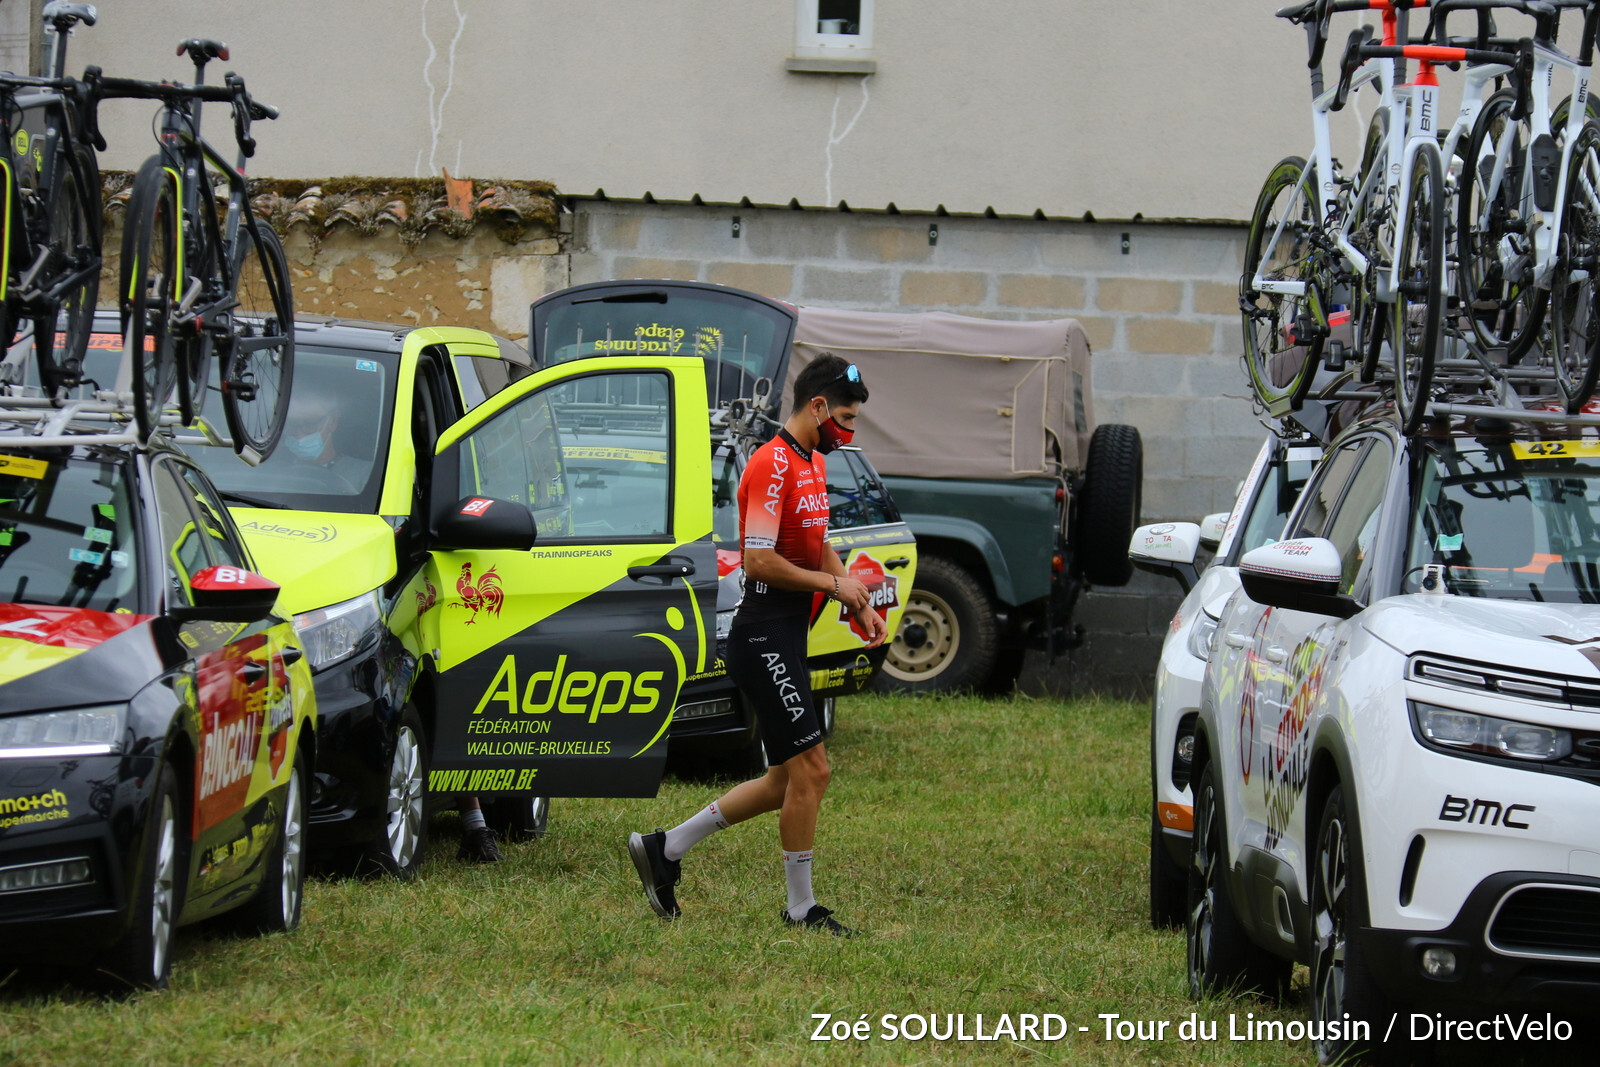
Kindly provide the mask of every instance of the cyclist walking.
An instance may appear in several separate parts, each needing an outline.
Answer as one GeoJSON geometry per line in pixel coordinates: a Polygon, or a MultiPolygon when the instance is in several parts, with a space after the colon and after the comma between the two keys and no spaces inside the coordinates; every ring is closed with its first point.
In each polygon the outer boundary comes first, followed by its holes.
{"type": "Polygon", "coordinates": [[[878,647],[886,636],[885,622],[870,605],[866,585],[851,577],[827,543],[828,499],[823,455],[852,440],[856,415],[869,393],[855,365],[825,352],[801,372],[794,387],[792,412],[777,435],[755,452],[742,475],[738,495],[746,590],[729,635],[729,673],[755,711],[771,765],[763,777],[740,784],[673,829],[630,835],[628,847],[652,908],[667,920],[681,913],[674,894],[686,850],[716,831],[770,811],[777,811],[788,897],[782,917],[788,925],[824,929],[838,936],[852,935],[812,894],[811,876],[815,827],[830,771],[809,683],[807,640],[816,596],[838,601],[853,613],[868,635],[867,647],[878,647]]]}

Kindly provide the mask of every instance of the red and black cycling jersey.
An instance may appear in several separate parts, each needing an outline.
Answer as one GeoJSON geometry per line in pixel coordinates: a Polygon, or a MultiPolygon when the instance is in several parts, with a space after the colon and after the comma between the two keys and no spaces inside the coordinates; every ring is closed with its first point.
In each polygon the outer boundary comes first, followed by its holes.
{"type": "MultiPolygon", "coordinates": [[[[829,511],[823,455],[802,448],[785,429],[755,451],[745,468],[738,490],[741,544],[746,552],[755,548],[771,548],[794,565],[812,571],[822,571],[829,511]]],[[[790,615],[808,619],[813,597],[812,591],[779,589],[747,578],[744,596],[737,618],[748,621],[790,615]]]]}

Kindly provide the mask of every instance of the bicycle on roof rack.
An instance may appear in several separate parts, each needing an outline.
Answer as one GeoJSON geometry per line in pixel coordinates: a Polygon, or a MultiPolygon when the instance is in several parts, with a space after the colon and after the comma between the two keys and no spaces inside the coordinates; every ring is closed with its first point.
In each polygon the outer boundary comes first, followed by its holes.
{"type": "MultiPolygon", "coordinates": [[[[1293,156],[1277,164],[1260,194],[1248,239],[1240,292],[1246,365],[1257,400],[1273,418],[1289,415],[1304,406],[1319,366],[1342,371],[1347,355],[1360,353],[1362,381],[1390,389],[1407,433],[1463,397],[1513,414],[1558,405],[1573,414],[1588,400],[1600,361],[1600,132],[1586,94],[1598,5],[1591,0],[1439,0],[1420,44],[1407,37],[1407,0],[1313,0],[1278,14],[1307,27],[1315,141],[1310,162],[1293,156]],[[1382,97],[1368,129],[1361,169],[1345,177],[1332,155],[1328,118],[1357,88],[1371,83],[1382,97]],[[1376,9],[1384,16],[1383,41],[1375,44],[1368,26],[1353,31],[1344,50],[1336,89],[1323,90],[1321,59],[1332,13],[1376,9]],[[1437,66],[1465,64],[1462,107],[1449,131],[1437,130],[1437,66]],[[1562,9],[1585,9],[1584,40],[1577,59],[1554,50],[1554,31],[1562,9]],[[1538,27],[1532,40],[1495,37],[1493,8],[1531,15],[1538,27]],[[1478,21],[1476,36],[1450,39],[1444,27],[1450,11],[1474,10],[1478,21]],[[1548,88],[1556,65],[1573,71],[1575,93],[1552,110],[1548,88]],[[1561,330],[1539,333],[1546,305],[1561,330]],[[1416,79],[1401,86],[1407,60],[1417,62],[1416,79]],[[1491,85],[1506,79],[1514,86],[1484,98],[1491,85]]],[[[1379,393],[1349,390],[1342,378],[1317,395],[1328,400],[1375,399],[1379,393]]]]}
{"type": "MultiPolygon", "coordinates": [[[[85,100],[83,83],[65,75],[67,39],[74,25],[94,26],[98,17],[94,6],[55,0],[42,9],[45,32],[52,37],[45,78],[0,72],[0,243],[0,353],[11,347],[24,323],[31,323],[40,385],[49,397],[78,383],[98,295],[101,266],[101,223],[100,180],[93,142],[84,132],[83,111],[85,100]],[[61,345],[55,344],[58,324],[65,326],[61,345]]],[[[7,362],[1,384],[21,384],[20,364],[7,362]]]]}
{"type": "Polygon", "coordinates": [[[1349,323],[1350,343],[1340,341],[1329,362],[1342,366],[1348,351],[1361,352],[1365,378],[1373,377],[1385,342],[1392,354],[1394,393],[1410,430],[1421,422],[1441,332],[1447,267],[1446,169],[1438,140],[1436,63],[1466,61],[1493,75],[1511,70],[1518,54],[1493,48],[1486,32],[1479,48],[1426,46],[1409,42],[1408,15],[1421,0],[1311,0],[1277,14],[1307,29],[1314,141],[1310,158],[1288,157],[1273,168],[1259,196],[1248,237],[1240,298],[1247,369],[1255,392],[1270,415],[1283,415],[1303,404],[1325,344],[1337,326],[1349,323]],[[1352,90],[1370,83],[1381,98],[1367,135],[1361,168],[1352,176],[1342,174],[1332,152],[1329,113],[1343,108],[1352,90]],[[1383,41],[1374,44],[1368,26],[1353,31],[1344,50],[1337,87],[1325,89],[1321,65],[1333,13],[1375,10],[1383,16],[1383,41]],[[1401,85],[1407,59],[1419,64],[1415,80],[1401,85]]]}
{"type": "Polygon", "coordinates": [[[1450,7],[1503,7],[1533,16],[1536,34],[1524,45],[1532,59],[1515,72],[1515,85],[1494,94],[1478,117],[1461,168],[1458,287],[1465,329],[1459,330],[1469,359],[1448,361],[1441,369],[1468,386],[1476,375],[1511,383],[1521,394],[1553,382],[1558,400],[1569,414],[1579,412],[1594,392],[1600,372],[1600,256],[1600,130],[1588,90],[1600,5],[1590,0],[1495,0],[1449,0],[1450,7]],[[1562,10],[1584,10],[1582,37],[1576,57],[1562,52],[1555,43],[1562,10]],[[1558,68],[1571,74],[1572,94],[1552,109],[1550,92],[1558,68]],[[1531,368],[1521,366],[1530,353],[1536,355],[1531,368]],[[1570,107],[1572,99],[1586,102],[1583,108],[1570,107]]]}
{"type": "Polygon", "coordinates": [[[124,222],[119,297],[126,347],[131,356],[134,417],[141,439],[147,439],[175,397],[181,423],[189,425],[201,414],[207,389],[219,391],[233,448],[250,463],[268,456],[281,436],[293,376],[294,338],[292,299],[286,259],[274,230],[256,219],[248,204],[245,162],[256,150],[250,132],[252,120],[277,118],[277,110],[252,99],[239,75],[227,72],[221,85],[204,84],[204,68],[211,59],[228,59],[228,48],[220,42],[196,38],[180,42],[176,54],[190,56],[196,70],[193,84],[159,83],[105,77],[97,67],[86,69],[91,133],[99,99],[132,98],[160,100],[157,127],[159,150],[138,168],[124,222]],[[239,154],[231,165],[199,132],[205,102],[229,103],[239,154]],[[213,174],[227,185],[225,207],[219,212],[213,174]],[[214,365],[216,382],[207,386],[214,365]]]}

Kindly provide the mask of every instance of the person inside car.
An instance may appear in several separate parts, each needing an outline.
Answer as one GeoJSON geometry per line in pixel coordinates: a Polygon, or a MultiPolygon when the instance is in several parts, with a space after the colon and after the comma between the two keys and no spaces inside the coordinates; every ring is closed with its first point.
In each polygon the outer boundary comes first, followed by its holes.
{"type": "Polygon", "coordinates": [[[315,391],[298,391],[293,398],[286,420],[282,442],[285,449],[295,462],[316,469],[327,492],[352,493],[359,491],[370,470],[370,463],[353,456],[341,454],[337,442],[340,413],[338,405],[326,393],[315,391]]]}

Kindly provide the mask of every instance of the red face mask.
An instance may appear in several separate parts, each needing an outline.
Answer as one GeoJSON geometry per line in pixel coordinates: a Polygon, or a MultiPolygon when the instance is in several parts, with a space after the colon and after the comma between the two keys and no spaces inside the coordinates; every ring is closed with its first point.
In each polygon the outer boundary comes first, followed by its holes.
{"type": "Polygon", "coordinates": [[[842,446],[851,444],[855,431],[846,429],[839,425],[831,415],[827,420],[818,422],[819,440],[816,450],[823,454],[827,454],[842,446]]]}

